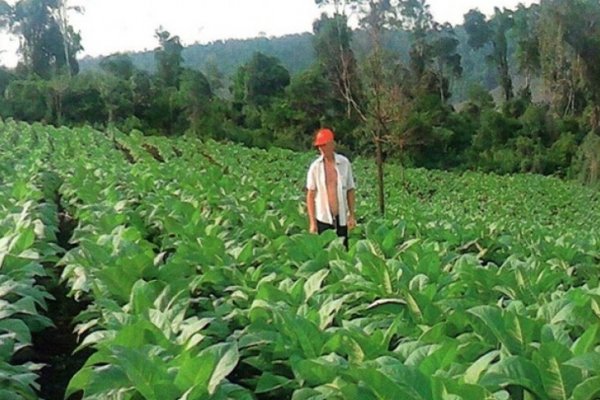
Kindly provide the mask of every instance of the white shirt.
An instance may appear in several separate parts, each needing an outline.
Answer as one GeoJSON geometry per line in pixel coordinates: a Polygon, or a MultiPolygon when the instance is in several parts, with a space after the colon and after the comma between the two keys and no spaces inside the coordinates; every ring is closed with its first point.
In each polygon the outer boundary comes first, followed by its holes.
{"type": "MultiPolygon", "coordinates": [[[[316,219],[321,222],[329,224],[333,224],[333,217],[330,210],[327,191],[325,172],[325,165],[323,156],[321,156],[310,165],[307,176],[307,189],[316,191],[315,201],[316,209],[316,219]]],[[[347,215],[348,211],[347,196],[348,191],[355,188],[355,184],[352,172],[351,164],[347,158],[338,154],[334,154],[337,174],[337,191],[339,214],[339,226],[347,226],[347,215]]]]}

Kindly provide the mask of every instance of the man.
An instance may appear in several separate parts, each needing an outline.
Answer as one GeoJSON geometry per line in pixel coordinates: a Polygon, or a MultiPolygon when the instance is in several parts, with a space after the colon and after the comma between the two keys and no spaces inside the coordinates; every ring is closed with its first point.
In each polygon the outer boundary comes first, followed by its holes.
{"type": "Polygon", "coordinates": [[[346,157],[335,153],[335,147],[334,134],[332,130],[325,128],[318,131],[315,138],[314,145],[319,149],[321,156],[310,165],[307,177],[307,195],[306,199],[311,233],[320,233],[329,229],[335,229],[338,236],[344,237],[344,244],[348,249],[348,231],[356,226],[354,211],[355,201],[355,185],[350,162],[346,157]]]}

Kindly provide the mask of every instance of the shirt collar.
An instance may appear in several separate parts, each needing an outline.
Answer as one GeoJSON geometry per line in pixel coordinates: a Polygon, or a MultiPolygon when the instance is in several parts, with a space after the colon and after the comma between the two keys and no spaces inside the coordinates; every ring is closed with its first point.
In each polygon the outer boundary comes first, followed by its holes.
{"type": "MultiPolygon", "coordinates": [[[[340,164],[340,159],[338,154],[336,153],[334,153],[334,157],[336,162],[336,164],[340,164]]],[[[320,155],[317,160],[318,162],[322,163],[324,160],[324,156],[322,155],[320,155]]]]}

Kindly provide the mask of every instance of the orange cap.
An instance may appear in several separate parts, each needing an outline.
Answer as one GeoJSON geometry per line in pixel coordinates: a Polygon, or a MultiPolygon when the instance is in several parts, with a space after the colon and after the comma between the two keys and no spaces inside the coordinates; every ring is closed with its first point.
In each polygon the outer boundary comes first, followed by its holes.
{"type": "Polygon", "coordinates": [[[334,135],[333,131],[327,128],[321,128],[317,133],[314,142],[314,146],[320,146],[328,143],[333,141],[334,139],[334,135]]]}

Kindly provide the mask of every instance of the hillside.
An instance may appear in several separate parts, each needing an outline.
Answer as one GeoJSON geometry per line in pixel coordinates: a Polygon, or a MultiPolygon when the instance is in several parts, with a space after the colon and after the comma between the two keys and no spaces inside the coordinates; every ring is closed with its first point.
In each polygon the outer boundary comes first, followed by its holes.
{"type": "MultiPolygon", "coordinates": [[[[184,66],[205,71],[209,68],[215,67],[227,77],[232,76],[239,67],[249,61],[255,52],[259,52],[276,57],[281,61],[283,66],[292,74],[296,74],[306,69],[315,62],[312,33],[304,33],[279,37],[216,41],[205,45],[196,44],[185,47],[183,52],[184,66]]],[[[466,97],[469,87],[474,84],[481,84],[489,90],[493,89],[497,86],[494,69],[486,61],[482,51],[474,51],[466,44],[467,38],[463,28],[457,27],[457,37],[460,41],[459,50],[464,71],[463,76],[453,82],[454,103],[461,101],[466,97]]],[[[404,31],[386,35],[384,43],[386,47],[406,61],[410,45],[410,35],[404,31]]],[[[154,54],[151,50],[146,52],[129,53],[135,66],[141,69],[153,72],[155,68],[154,54]]],[[[369,39],[363,31],[354,31],[353,47],[359,58],[369,51],[369,39]]],[[[87,57],[79,61],[82,71],[97,69],[101,58],[93,58],[87,57]]],[[[514,55],[514,46],[511,46],[511,59],[514,55]]],[[[517,71],[513,71],[514,76],[518,76],[517,71]]]]}
{"type": "MultiPolygon", "coordinates": [[[[215,66],[226,76],[231,76],[237,68],[247,62],[255,52],[261,52],[276,57],[281,60],[283,65],[292,73],[296,73],[306,69],[313,63],[314,57],[312,43],[312,34],[304,33],[272,38],[258,38],[241,40],[233,39],[222,41],[216,41],[205,45],[197,44],[186,46],[183,51],[184,65],[191,68],[204,70],[211,64],[215,66]]],[[[129,53],[136,67],[152,72],[155,70],[154,52],[147,52],[129,53]]],[[[97,69],[101,58],[94,58],[86,57],[79,61],[82,71],[93,69],[97,69]]]]}

